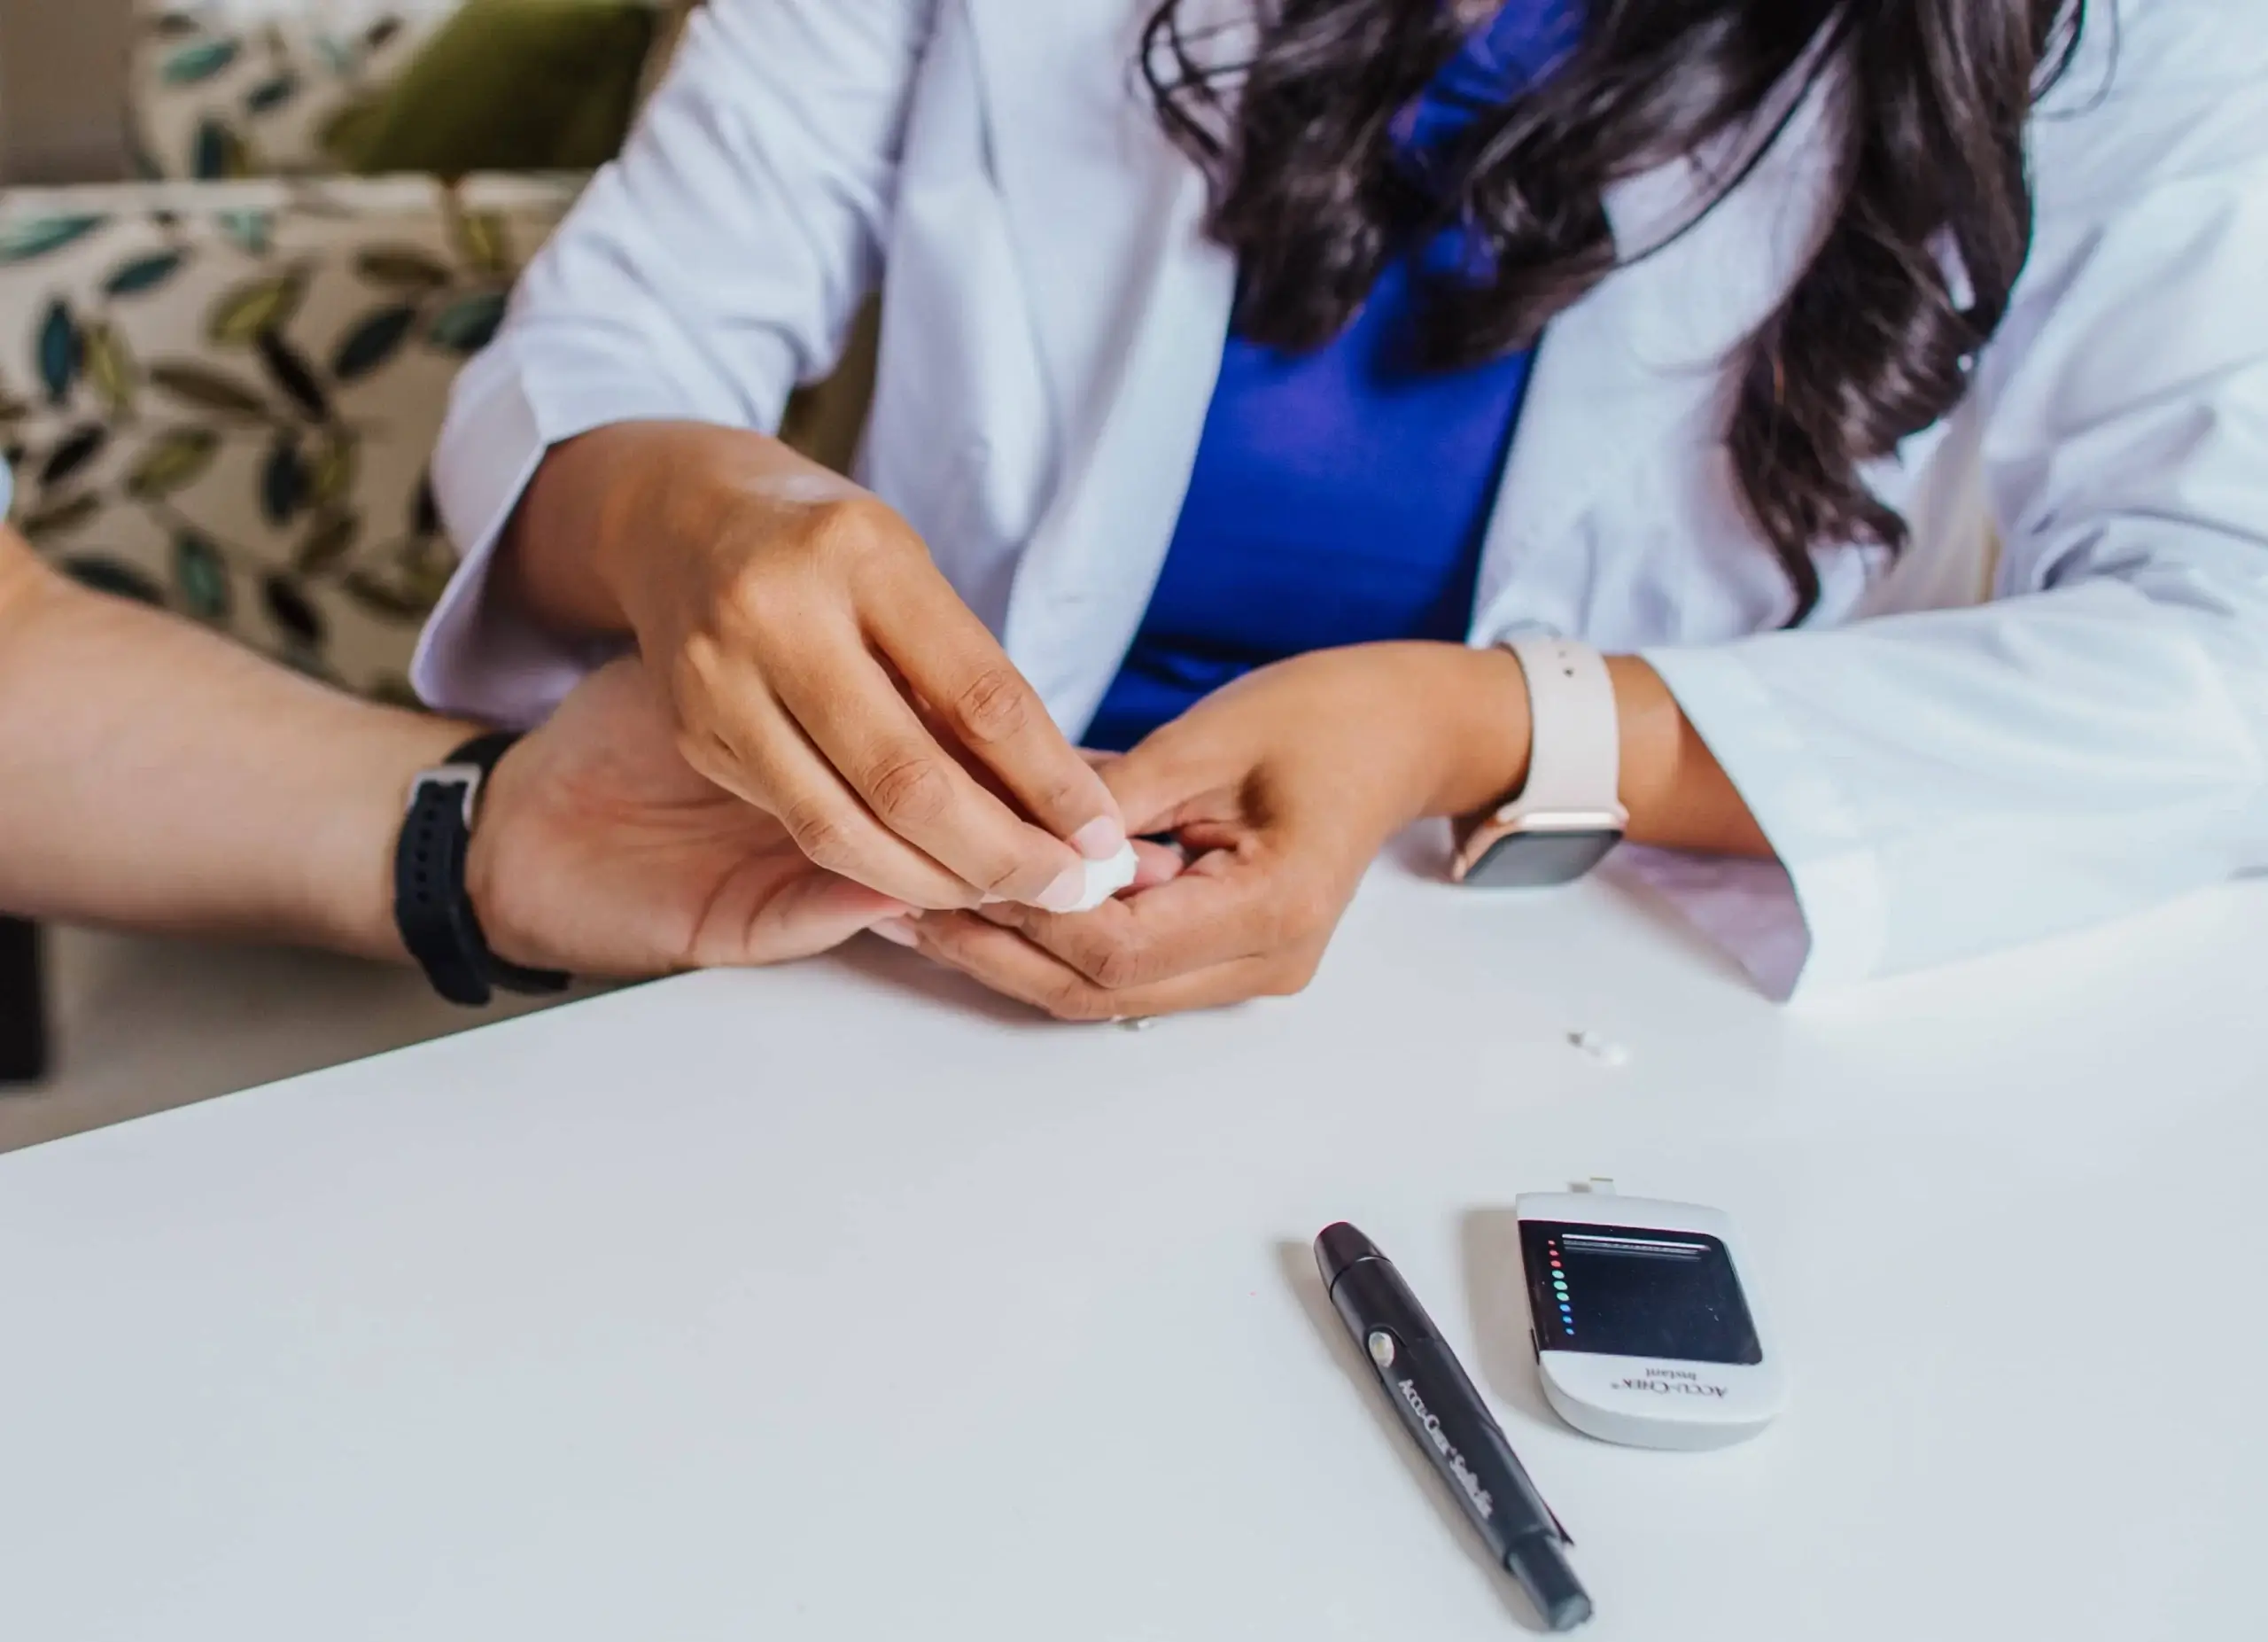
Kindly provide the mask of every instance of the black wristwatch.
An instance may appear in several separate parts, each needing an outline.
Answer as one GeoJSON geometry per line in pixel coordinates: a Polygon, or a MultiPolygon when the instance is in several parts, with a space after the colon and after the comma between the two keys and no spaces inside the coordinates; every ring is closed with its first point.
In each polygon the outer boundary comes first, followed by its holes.
{"type": "Polygon", "coordinates": [[[561,992],[571,984],[564,973],[525,969],[498,959],[488,947],[466,889],[465,868],[481,788],[501,758],[520,737],[509,732],[478,736],[456,750],[444,765],[421,772],[413,782],[395,860],[395,914],[403,942],[440,996],[454,1003],[474,1008],[489,1004],[497,990],[539,995],[561,992]]]}

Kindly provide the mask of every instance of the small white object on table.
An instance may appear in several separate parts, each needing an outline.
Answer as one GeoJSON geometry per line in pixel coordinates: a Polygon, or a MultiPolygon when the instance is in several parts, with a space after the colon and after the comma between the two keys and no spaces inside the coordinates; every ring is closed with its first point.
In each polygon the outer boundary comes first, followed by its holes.
{"type": "Polygon", "coordinates": [[[1437,1316],[1566,1525],[1600,1616],[1586,1636],[1658,1642],[2016,1642],[2256,1635],[2268,1496],[2257,1435],[2268,1132],[2268,885],[2198,898],[2130,925],[1794,1013],[1773,1006],[1665,914],[1600,885],[1532,896],[1456,891],[1383,868],[1304,999],[1125,1032],[1038,1024],[880,942],[824,963],[646,987],[0,1160],[0,1635],[39,1642],[794,1638],[998,1642],[1506,1638],[1529,1622],[1402,1436],[1319,1290],[1309,1240],[1342,1216],[1376,1237],[1437,1316]],[[1515,1195],[1592,1175],[1734,1214],[1793,1366],[1790,1410],[1755,1442],[1710,1455],[1619,1451],[1567,1431],[1544,1409],[1527,1350],[1509,1210],[1515,1195]],[[1634,1051],[1615,1071],[1569,1043],[1579,1029],[1634,1051]]]}

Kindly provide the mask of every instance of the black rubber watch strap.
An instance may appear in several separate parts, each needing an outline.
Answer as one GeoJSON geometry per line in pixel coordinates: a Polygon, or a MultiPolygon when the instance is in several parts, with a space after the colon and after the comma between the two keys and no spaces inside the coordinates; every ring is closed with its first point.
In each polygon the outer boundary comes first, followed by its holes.
{"type": "Polygon", "coordinates": [[[508,732],[479,736],[456,750],[444,765],[422,773],[415,782],[396,852],[395,912],[404,944],[441,997],[468,1008],[486,1005],[498,989],[536,995],[564,991],[571,978],[563,973],[524,969],[499,960],[490,951],[465,889],[465,868],[480,786],[518,737],[508,732]]]}

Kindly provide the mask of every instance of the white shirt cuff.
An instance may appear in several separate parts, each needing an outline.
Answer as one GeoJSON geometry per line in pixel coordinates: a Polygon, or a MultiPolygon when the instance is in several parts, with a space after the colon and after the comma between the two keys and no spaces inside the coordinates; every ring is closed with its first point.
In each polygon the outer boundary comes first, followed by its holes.
{"type": "Polygon", "coordinates": [[[1884,899],[1879,862],[1851,803],[1830,778],[1830,760],[1808,744],[1735,645],[1645,652],[1753,815],[1778,860],[1760,862],[1633,849],[1620,852],[1620,868],[1671,900],[1703,932],[1733,954],[1768,993],[1787,1000],[1848,985],[1877,974],[1885,951],[1884,899]]]}
{"type": "Polygon", "coordinates": [[[602,426],[638,420],[711,420],[707,413],[653,383],[612,373],[544,383],[539,400],[517,368],[482,372],[477,363],[462,381],[434,460],[433,482],[439,510],[464,554],[427,624],[413,658],[409,680],[422,699],[436,709],[516,728],[541,723],[582,678],[625,650],[622,641],[578,639],[547,629],[495,591],[491,573],[497,544],[550,447],[602,426]]]}

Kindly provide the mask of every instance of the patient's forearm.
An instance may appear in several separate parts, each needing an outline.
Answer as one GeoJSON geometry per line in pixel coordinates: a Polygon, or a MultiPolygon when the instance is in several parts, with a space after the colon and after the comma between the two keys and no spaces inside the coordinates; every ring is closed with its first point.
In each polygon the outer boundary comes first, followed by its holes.
{"type": "Polygon", "coordinates": [[[0,530],[0,909],[42,918],[291,940],[380,957],[401,955],[391,917],[391,851],[408,780],[470,733],[462,725],[367,705],[269,664],[183,621],[70,585],[40,567],[18,540],[0,530]]]}

